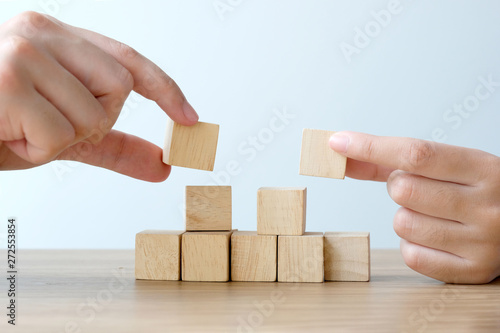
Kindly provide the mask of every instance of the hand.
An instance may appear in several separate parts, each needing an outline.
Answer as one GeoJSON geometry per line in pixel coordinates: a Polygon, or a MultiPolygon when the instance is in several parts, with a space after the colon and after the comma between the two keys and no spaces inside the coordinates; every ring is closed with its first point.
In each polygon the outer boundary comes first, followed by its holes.
{"type": "Polygon", "coordinates": [[[387,186],[390,197],[401,206],[394,218],[394,229],[401,238],[401,251],[406,264],[416,271],[433,278],[450,283],[488,283],[500,275],[500,158],[482,151],[409,138],[379,137],[355,132],[337,132],[330,140],[331,148],[348,157],[346,176],[364,180],[387,181],[387,186]]]}
{"type": "Polygon", "coordinates": [[[105,168],[140,179],[151,181],[163,181],[170,174],[170,167],[161,162],[162,149],[151,143],[134,136],[110,129],[116,121],[126,99],[132,89],[145,97],[154,101],[175,121],[184,125],[193,125],[199,118],[174,81],[153,63],[128,46],[99,34],[67,25],[49,16],[27,11],[0,25],[0,170],[31,168],[58,159],[70,159],[105,168]]]}

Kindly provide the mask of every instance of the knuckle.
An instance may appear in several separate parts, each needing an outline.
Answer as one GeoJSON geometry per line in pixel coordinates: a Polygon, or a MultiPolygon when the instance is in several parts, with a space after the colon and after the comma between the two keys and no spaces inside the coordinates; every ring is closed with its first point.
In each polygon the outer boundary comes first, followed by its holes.
{"type": "Polygon", "coordinates": [[[0,65],[0,91],[9,92],[19,91],[19,89],[24,76],[20,74],[26,71],[24,63],[26,61],[31,61],[37,53],[36,46],[28,39],[18,35],[10,35],[2,40],[0,44],[0,52],[3,56],[0,65]]]}
{"type": "Polygon", "coordinates": [[[17,61],[23,57],[27,57],[31,56],[36,52],[36,48],[32,41],[29,40],[29,39],[19,35],[12,35],[5,38],[2,49],[4,53],[12,60],[17,61]]]}
{"type": "Polygon", "coordinates": [[[167,87],[174,90],[182,95],[181,89],[175,81],[175,80],[170,77],[169,75],[164,72],[160,70],[158,70],[160,78],[164,81],[167,87]]]}
{"type": "Polygon", "coordinates": [[[110,43],[112,43],[112,47],[120,57],[130,60],[132,60],[136,58],[140,55],[138,51],[124,43],[115,40],[111,40],[110,43]]]}
{"type": "Polygon", "coordinates": [[[27,23],[32,24],[36,26],[43,26],[47,24],[50,21],[45,15],[35,11],[25,11],[19,15],[24,23],[27,23]]]}
{"type": "Polygon", "coordinates": [[[118,76],[119,84],[120,82],[119,87],[125,95],[127,95],[132,91],[134,84],[134,80],[132,75],[126,68],[122,66],[119,71],[118,76]]]}
{"type": "Polygon", "coordinates": [[[51,140],[48,142],[46,142],[42,150],[35,155],[30,157],[34,164],[44,164],[54,160],[61,151],[70,146],[73,142],[75,138],[75,131],[66,131],[61,133],[57,136],[57,140],[51,140]]]}
{"type": "Polygon", "coordinates": [[[368,139],[369,140],[364,140],[362,144],[360,145],[361,151],[361,152],[363,155],[364,160],[369,161],[371,161],[375,153],[375,146],[373,141],[368,139]]]}
{"type": "Polygon", "coordinates": [[[8,93],[11,93],[19,88],[21,79],[14,66],[8,63],[4,63],[0,65],[0,91],[8,93]]]}
{"type": "Polygon", "coordinates": [[[391,174],[387,182],[387,185],[389,194],[394,201],[400,205],[404,206],[405,204],[409,202],[413,199],[415,190],[413,180],[406,174],[402,173],[398,171],[391,172],[391,174]]]}
{"type": "Polygon", "coordinates": [[[181,90],[175,81],[161,69],[153,65],[154,66],[149,66],[144,70],[144,74],[140,82],[136,82],[136,86],[137,92],[147,95],[147,97],[156,101],[166,97],[176,103],[185,101],[185,97],[181,90]]]}
{"type": "Polygon", "coordinates": [[[117,62],[116,64],[112,82],[110,88],[113,93],[119,95],[120,97],[125,99],[134,87],[134,80],[132,75],[129,70],[117,62]]]}
{"type": "Polygon", "coordinates": [[[435,151],[434,147],[432,143],[426,141],[414,140],[410,144],[407,150],[403,154],[404,168],[411,172],[424,168],[429,165],[435,155],[435,151]]]}
{"type": "Polygon", "coordinates": [[[106,109],[106,110],[110,115],[112,119],[117,118],[127,98],[134,87],[134,81],[131,73],[124,67],[120,66],[120,68],[117,73],[109,88],[111,92],[111,101],[106,109]]]}
{"type": "Polygon", "coordinates": [[[414,233],[414,223],[413,223],[410,211],[408,209],[401,207],[395,214],[393,223],[393,227],[395,231],[398,236],[404,239],[409,239],[414,233]]]}
{"type": "Polygon", "coordinates": [[[33,32],[34,29],[42,29],[48,26],[52,22],[46,15],[33,11],[25,11],[16,16],[9,21],[10,26],[15,29],[24,32],[33,32]]]}
{"type": "Polygon", "coordinates": [[[408,267],[418,272],[422,271],[425,266],[424,260],[421,251],[420,251],[416,248],[412,246],[406,246],[401,249],[402,251],[402,255],[405,262],[408,267]]]}

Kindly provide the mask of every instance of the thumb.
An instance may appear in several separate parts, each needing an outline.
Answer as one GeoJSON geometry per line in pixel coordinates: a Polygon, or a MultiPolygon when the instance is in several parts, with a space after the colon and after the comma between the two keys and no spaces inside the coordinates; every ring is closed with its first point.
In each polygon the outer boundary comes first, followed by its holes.
{"type": "Polygon", "coordinates": [[[57,157],[58,160],[72,160],[107,169],[141,180],[153,182],[161,182],[168,178],[172,167],[162,162],[162,149],[159,147],[145,140],[135,136],[118,131],[112,130],[97,144],[93,144],[82,142],[76,144],[66,150],[57,157]]]}

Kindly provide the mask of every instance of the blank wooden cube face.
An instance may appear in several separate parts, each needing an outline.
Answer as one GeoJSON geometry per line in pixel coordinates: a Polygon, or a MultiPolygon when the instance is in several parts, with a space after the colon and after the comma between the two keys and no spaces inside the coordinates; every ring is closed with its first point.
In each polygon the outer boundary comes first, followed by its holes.
{"type": "Polygon", "coordinates": [[[327,232],[325,235],[325,280],[330,281],[370,281],[370,235],[366,232],[327,232]]]}
{"type": "Polygon", "coordinates": [[[301,153],[300,162],[300,169],[299,173],[303,175],[341,179],[345,178],[346,165],[347,161],[346,157],[341,155],[334,151],[329,146],[329,138],[336,132],[322,130],[304,129],[303,132],[301,153]]]}
{"type": "Polygon", "coordinates": [[[182,241],[182,280],[189,281],[224,282],[229,281],[230,267],[230,240],[232,231],[227,232],[187,232],[183,234],[182,241]]]}
{"type": "Polygon", "coordinates": [[[232,213],[231,190],[231,186],[186,186],[186,231],[230,231],[232,228],[232,213]]]}
{"type": "Polygon", "coordinates": [[[278,282],[324,282],[324,266],[323,233],[315,232],[308,232],[301,236],[278,236],[278,282]]]}
{"type": "Polygon", "coordinates": [[[231,242],[231,281],[267,281],[269,282],[276,281],[277,269],[277,236],[269,235],[258,235],[253,231],[236,231],[232,233],[231,242]]]}
{"type": "Polygon", "coordinates": [[[191,126],[184,126],[176,123],[169,119],[168,122],[164,148],[163,153],[163,162],[170,165],[203,170],[213,171],[214,167],[218,139],[219,125],[201,122],[191,126]]]}
{"type": "Polygon", "coordinates": [[[138,233],[136,236],[135,261],[135,279],[158,280],[180,280],[181,236],[184,231],[162,231],[148,230],[138,233]]]}
{"type": "Polygon", "coordinates": [[[305,233],[306,217],[306,198],[307,192],[305,187],[296,188],[290,187],[271,187],[269,188],[259,188],[257,196],[257,232],[261,235],[301,235],[305,233]]]}

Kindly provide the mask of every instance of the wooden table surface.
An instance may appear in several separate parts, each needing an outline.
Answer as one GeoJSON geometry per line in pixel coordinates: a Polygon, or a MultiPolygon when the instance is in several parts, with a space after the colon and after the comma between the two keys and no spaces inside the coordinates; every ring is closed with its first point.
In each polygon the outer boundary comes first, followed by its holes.
{"type": "Polygon", "coordinates": [[[18,255],[19,265],[17,324],[15,328],[7,324],[7,286],[6,279],[2,279],[0,303],[2,310],[0,332],[189,332],[437,332],[500,332],[500,280],[486,285],[447,285],[415,273],[405,266],[397,250],[372,250],[372,282],[341,283],[337,282],[319,283],[247,283],[243,282],[219,283],[135,281],[134,276],[134,251],[97,250],[37,251],[22,249],[18,255]]]}

